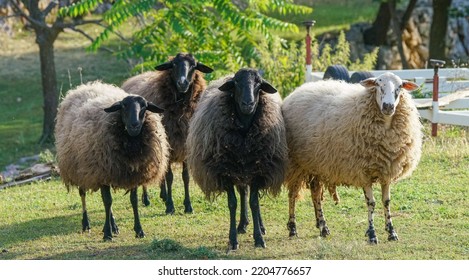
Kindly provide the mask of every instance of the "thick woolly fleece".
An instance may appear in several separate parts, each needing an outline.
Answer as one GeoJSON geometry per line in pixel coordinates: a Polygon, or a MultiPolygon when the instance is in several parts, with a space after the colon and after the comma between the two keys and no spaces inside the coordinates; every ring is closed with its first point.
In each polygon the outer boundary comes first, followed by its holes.
{"type": "Polygon", "coordinates": [[[236,185],[251,185],[256,179],[262,189],[274,195],[279,193],[284,179],[288,157],[284,123],[281,112],[281,99],[278,93],[272,94],[260,93],[258,106],[251,126],[247,132],[243,132],[243,127],[237,117],[233,92],[221,92],[218,88],[225,82],[226,77],[211,83],[203,95],[191,121],[187,140],[188,154],[188,163],[193,177],[209,199],[225,191],[221,180],[230,180],[236,185]]]}
{"type": "Polygon", "coordinates": [[[375,182],[384,183],[391,183],[411,174],[418,164],[421,155],[422,135],[419,115],[410,95],[405,91],[401,91],[400,101],[392,118],[391,122],[388,126],[377,104],[374,90],[368,90],[358,84],[348,84],[344,82],[330,80],[304,84],[297,89],[285,99],[282,108],[286,126],[290,163],[287,175],[286,183],[289,188],[298,188],[294,191],[297,195],[313,175],[321,181],[329,185],[349,185],[359,187],[368,186],[375,182]]]}
{"type": "Polygon", "coordinates": [[[169,156],[169,147],[160,115],[147,111],[140,135],[133,137],[129,136],[122,122],[119,112],[107,113],[102,110],[129,95],[118,87],[98,82],[82,85],[69,91],[59,107],[55,132],[58,164],[60,169],[60,174],[67,187],[78,186],[86,190],[97,191],[102,185],[109,185],[115,188],[133,189],[139,185],[162,181],[167,168],[169,156]]]}
{"type": "Polygon", "coordinates": [[[202,73],[199,71],[195,71],[195,75],[192,83],[187,93],[179,93],[171,78],[171,71],[150,71],[130,78],[123,83],[122,88],[127,92],[140,95],[150,102],[154,103],[165,110],[163,114],[163,122],[171,149],[171,153],[170,162],[183,162],[186,156],[185,143],[188,132],[189,122],[194,112],[199,100],[201,93],[206,89],[206,83],[202,73]]]}

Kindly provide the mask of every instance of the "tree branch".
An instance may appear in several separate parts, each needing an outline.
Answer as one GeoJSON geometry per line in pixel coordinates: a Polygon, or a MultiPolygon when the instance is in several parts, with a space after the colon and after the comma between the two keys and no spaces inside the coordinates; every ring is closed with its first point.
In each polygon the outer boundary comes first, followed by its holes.
{"type": "Polygon", "coordinates": [[[50,2],[48,6],[44,9],[42,13],[44,16],[45,18],[58,4],[57,0],[54,0],[50,2]]]}
{"type": "MultiPolygon", "coordinates": [[[[67,28],[82,35],[92,42],[94,41],[93,37],[92,37],[82,30],[77,28],[75,26],[69,27],[67,28]]],[[[102,47],[99,48],[102,49],[110,53],[114,53],[114,51],[108,48],[102,47]]]]}
{"type": "Polygon", "coordinates": [[[37,27],[43,28],[47,28],[48,27],[46,24],[39,21],[38,21],[27,14],[23,11],[16,1],[12,0],[8,1],[12,4],[13,11],[14,10],[19,16],[24,18],[34,26],[37,27]]]}
{"type": "Polygon", "coordinates": [[[400,29],[402,32],[405,28],[407,24],[408,20],[409,20],[416,5],[417,1],[418,0],[410,0],[405,12],[401,20],[400,27],[400,29]]]}
{"type": "Polygon", "coordinates": [[[56,22],[55,26],[58,28],[66,29],[67,28],[71,28],[87,24],[96,24],[101,26],[101,24],[102,20],[79,20],[75,21],[66,23],[62,22],[56,22]]]}

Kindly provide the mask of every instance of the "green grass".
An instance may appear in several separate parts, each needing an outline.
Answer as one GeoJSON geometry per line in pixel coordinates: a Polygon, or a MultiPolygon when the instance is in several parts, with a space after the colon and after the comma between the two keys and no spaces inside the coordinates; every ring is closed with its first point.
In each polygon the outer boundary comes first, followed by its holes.
{"type": "Polygon", "coordinates": [[[142,225],[147,236],[143,239],[135,239],[133,229],[133,217],[128,195],[121,191],[113,192],[114,203],[113,208],[121,233],[111,242],[102,241],[102,227],[104,220],[104,210],[99,193],[90,194],[87,199],[92,228],[91,233],[81,233],[81,202],[77,191],[67,192],[59,179],[6,189],[0,192],[1,207],[0,212],[0,248],[9,251],[0,254],[0,259],[315,259],[374,259],[383,260],[396,259],[469,259],[469,205],[467,184],[469,159],[469,146],[466,136],[426,139],[422,160],[412,177],[401,181],[392,187],[392,209],[394,224],[400,238],[399,242],[387,242],[381,208],[379,186],[374,190],[378,204],[375,226],[380,243],[376,246],[368,245],[364,233],[367,227],[367,213],[362,192],[358,189],[342,187],[338,189],[342,201],[336,206],[327,195],[324,210],[332,234],[327,238],[318,238],[318,231],[314,226],[314,213],[308,194],[297,206],[297,218],[299,237],[289,239],[286,224],[288,217],[288,199],[285,191],[277,198],[265,196],[261,198],[261,208],[267,232],[265,237],[267,249],[254,249],[251,226],[248,234],[239,236],[240,248],[237,252],[227,252],[229,217],[225,194],[212,202],[207,201],[197,186],[192,185],[191,194],[195,214],[183,214],[183,190],[178,167],[175,173],[174,199],[177,213],[171,217],[164,214],[164,206],[158,197],[158,187],[150,189],[152,206],[140,208],[142,225]]]}
{"type": "MultiPolygon", "coordinates": [[[[375,19],[379,5],[379,1],[367,0],[317,0],[313,1],[309,0],[298,0],[294,3],[305,5],[313,8],[313,12],[310,14],[300,15],[292,17],[290,16],[286,17],[279,15],[272,15],[292,23],[302,26],[302,21],[316,20],[316,23],[312,30],[312,34],[317,36],[326,32],[337,32],[344,29],[349,29],[351,24],[362,22],[367,22],[371,23],[375,19]]],[[[283,37],[290,39],[300,40],[304,38],[305,28],[300,26],[301,31],[297,34],[282,34],[283,37]]]]}

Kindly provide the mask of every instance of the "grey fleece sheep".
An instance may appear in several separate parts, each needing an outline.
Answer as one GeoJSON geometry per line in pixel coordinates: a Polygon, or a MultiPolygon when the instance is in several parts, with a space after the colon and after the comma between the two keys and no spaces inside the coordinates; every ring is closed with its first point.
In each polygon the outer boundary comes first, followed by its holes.
{"type": "Polygon", "coordinates": [[[281,99],[275,88],[262,78],[256,70],[250,69],[241,69],[233,76],[212,82],[204,93],[191,121],[187,140],[188,156],[188,163],[194,179],[209,199],[227,191],[230,214],[230,227],[229,234],[230,250],[236,250],[238,246],[236,224],[236,214],[237,202],[234,186],[239,187],[244,194],[250,186],[250,204],[253,222],[255,247],[265,247],[259,203],[259,191],[266,191],[274,195],[280,192],[286,169],[288,158],[284,123],[281,112],[281,99]]]}
{"type": "Polygon", "coordinates": [[[137,237],[145,237],[140,223],[138,211],[137,186],[161,181],[166,171],[169,157],[169,147],[160,116],[151,112],[161,113],[162,109],[147,101],[141,96],[129,95],[120,88],[99,82],[84,84],[69,92],[59,106],[55,131],[58,164],[62,179],[69,190],[71,186],[77,186],[82,199],[83,213],[82,225],[84,231],[90,229],[89,221],[86,207],[86,191],[95,191],[100,190],[105,208],[106,218],[104,229],[104,240],[112,240],[112,232],[118,234],[118,228],[115,222],[111,207],[112,203],[110,188],[130,190],[130,199],[134,214],[134,228],[137,237]]]}
{"type": "MultiPolygon", "coordinates": [[[[190,54],[179,53],[169,61],[154,68],[158,71],[144,73],[130,78],[123,83],[122,88],[127,92],[140,95],[148,100],[157,104],[165,110],[163,114],[163,124],[166,130],[171,149],[170,163],[174,162],[182,162],[182,176],[184,184],[185,194],[184,204],[185,208],[185,213],[192,213],[193,209],[191,203],[189,193],[189,174],[185,160],[186,156],[185,142],[187,137],[189,121],[197,105],[201,94],[206,89],[206,83],[202,73],[209,73],[213,71],[211,68],[199,62],[190,54]]],[[[167,214],[173,214],[175,211],[172,195],[172,189],[173,175],[170,164],[166,176],[166,180],[162,182],[160,197],[165,201],[167,214]]],[[[144,188],[143,199],[145,206],[150,204],[145,185],[144,188]]]]}
{"type": "Polygon", "coordinates": [[[290,163],[286,183],[289,190],[289,222],[290,236],[296,235],[295,204],[301,190],[306,184],[310,185],[316,218],[316,225],[319,229],[321,237],[329,234],[321,205],[323,184],[332,189],[339,185],[353,186],[363,188],[368,209],[368,218],[369,226],[366,232],[370,243],[377,243],[373,219],[375,204],[372,188],[374,183],[380,183],[385,217],[385,228],[389,235],[387,240],[397,240],[398,236],[393,227],[390,210],[390,184],[411,174],[418,164],[421,155],[422,135],[419,115],[410,95],[405,91],[417,89],[418,85],[402,79],[391,73],[386,73],[374,78],[369,78],[358,84],[348,84],[344,82],[330,80],[304,84],[298,88],[284,100],[282,110],[286,124],[290,163]]]}

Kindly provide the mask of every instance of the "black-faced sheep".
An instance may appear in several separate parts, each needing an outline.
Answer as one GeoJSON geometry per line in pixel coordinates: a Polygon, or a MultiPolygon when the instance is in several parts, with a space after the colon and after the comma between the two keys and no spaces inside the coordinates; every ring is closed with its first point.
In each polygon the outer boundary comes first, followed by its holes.
{"type": "Polygon", "coordinates": [[[385,229],[389,233],[388,240],[398,240],[397,235],[393,227],[390,210],[390,184],[412,173],[420,160],[422,140],[421,125],[418,112],[410,96],[405,90],[415,90],[418,85],[402,79],[391,73],[385,73],[378,77],[366,79],[359,84],[348,84],[344,82],[330,80],[304,84],[298,88],[284,100],[282,110],[286,125],[290,164],[288,169],[286,182],[289,192],[289,223],[290,236],[296,236],[295,203],[304,184],[310,184],[316,219],[316,225],[323,237],[329,234],[321,204],[324,184],[333,189],[339,185],[345,185],[363,188],[367,205],[369,226],[366,232],[370,243],[377,243],[373,220],[375,205],[372,189],[374,183],[380,183],[385,216],[385,229]]]}
{"type": "Polygon", "coordinates": [[[169,146],[160,116],[151,112],[161,113],[162,109],[147,101],[141,96],[127,94],[121,89],[111,85],[96,82],[80,86],[68,92],[65,98],[59,106],[55,130],[58,165],[62,179],[69,190],[71,186],[77,186],[82,199],[83,213],[82,225],[83,231],[91,229],[86,208],[86,191],[95,191],[100,190],[105,208],[106,216],[104,227],[104,240],[112,240],[112,232],[118,234],[118,228],[115,222],[111,207],[112,203],[110,188],[117,189],[121,188],[130,191],[130,199],[134,214],[134,228],[137,237],[145,237],[139,220],[137,192],[138,185],[159,182],[163,179],[168,165],[169,155],[169,146]]]}
{"type": "Polygon", "coordinates": [[[286,170],[288,156],[284,123],[281,112],[281,99],[275,88],[262,78],[256,70],[250,69],[241,69],[233,76],[215,81],[209,85],[202,98],[190,123],[187,141],[188,155],[188,163],[194,179],[209,199],[227,191],[230,214],[229,247],[231,251],[238,248],[236,221],[237,202],[234,185],[241,189],[242,199],[250,187],[249,203],[252,213],[255,247],[266,247],[262,234],[259,200],[259,191],[266,191],[274,195],[280,192],[286,170]]]}
{"type": "MultiPolygon", "coordinates": [[[[189,193],[189,174],[185,160],[186,156],[185,144],[187,136],[189,121],[193,114],[199,100],[201,93],[206,89],[206,83],[202,73],[209,73],[213,71],[211,68],[199,62],[190,54],[179,53],[171,60],[156,67],[157,72],[146,72],[128,79],[123,83],[122,88],[127,92],[140,95],[160,106],[165,110],[163,114],[163,124],[166,130],[171,149],[170,163],[177,162],[182,162],[182,176],[184,184],[185,196],[184,201],[185,213],[192,213],[193,209],[191,203],[189,193]]],[[[170,164],[166,175],[166,179],[161,186],[161,190],[160,197],[165,201],[167,214],[173,214],[175,211],[172,196],[172,189],[173,175],[170,164]]],[[[145,206],[150,204],[145,185],[144,188],[143,199],[145,206]]]]}

